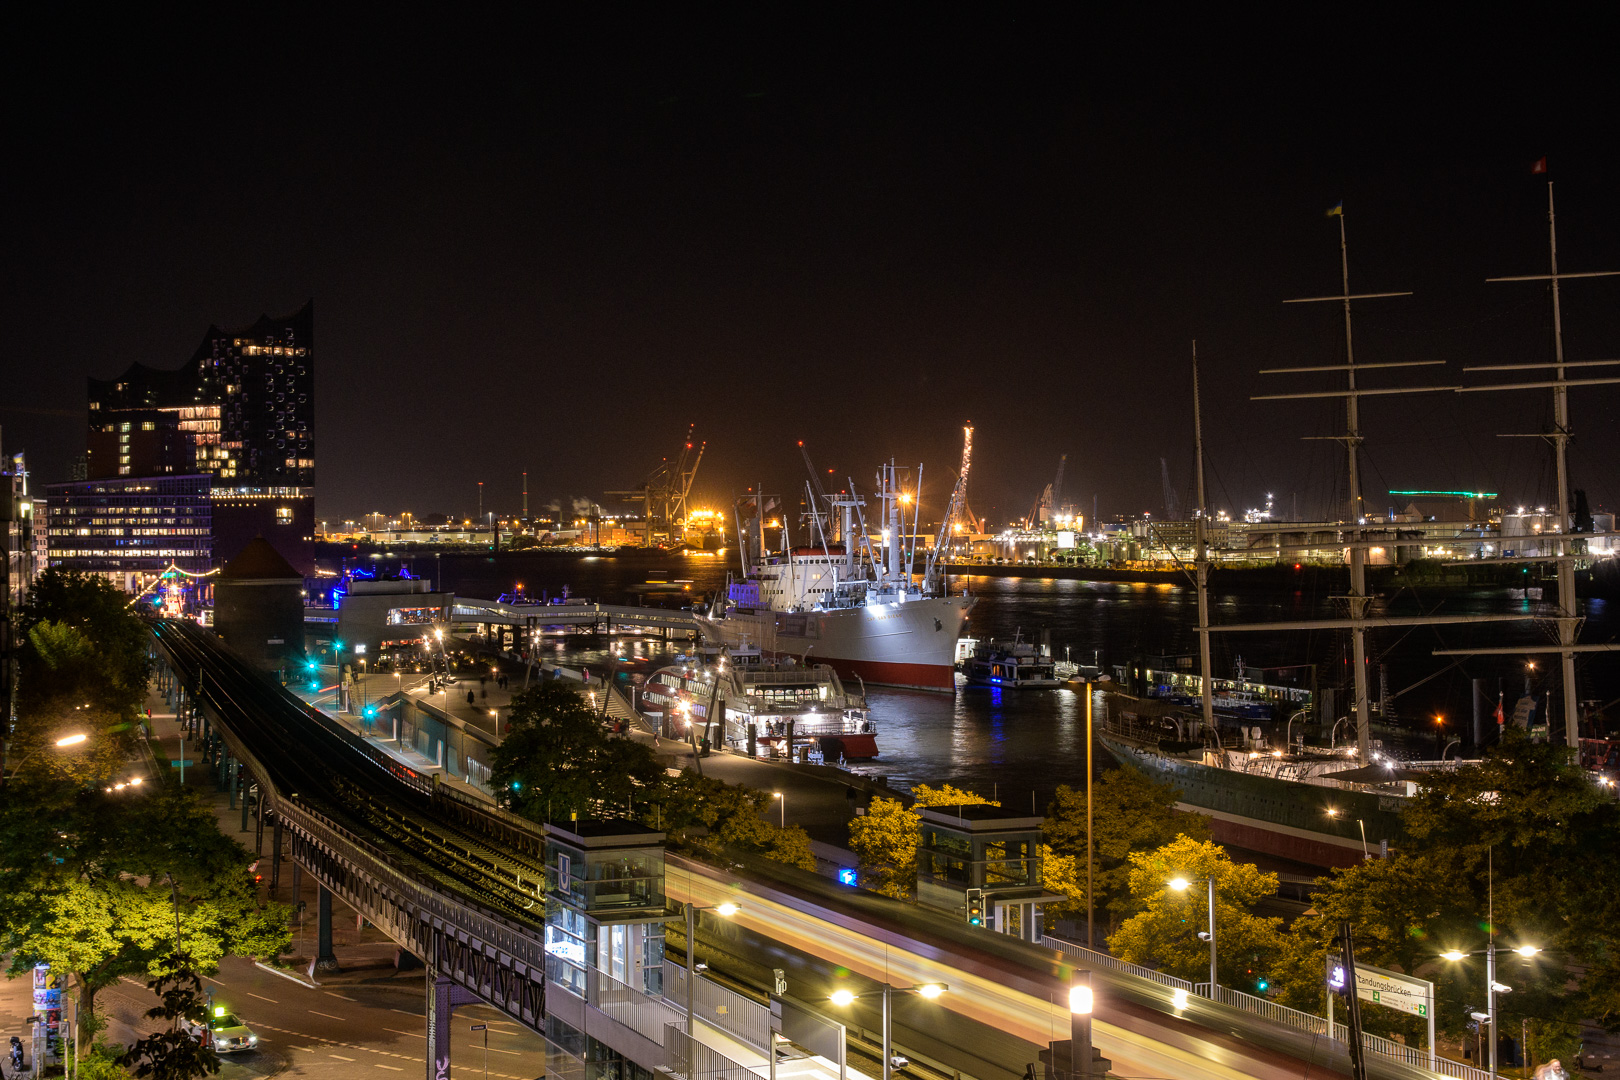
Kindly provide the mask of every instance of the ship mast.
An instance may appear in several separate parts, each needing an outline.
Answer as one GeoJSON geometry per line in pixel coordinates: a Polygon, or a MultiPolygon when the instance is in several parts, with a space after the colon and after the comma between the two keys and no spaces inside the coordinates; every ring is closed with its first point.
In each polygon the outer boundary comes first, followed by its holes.
{"type": "Polygon", "coordinates": [[[1339,219],[1342,289],[1341,294],[1288,300],[1284,303],[1339,302],[1343,307],[1345,338],[1345,364],[1339,366],[1267,369],[1261,374],[1330,371],[1345,371],[1348,389],[1337,391],[1252,396],[1251,400],[1272,400],[1339,397],[1346,398],[1346,434],[1329,437],[1346,445],[1348,480],[1346,533],[1350,575],[1349,610],[1352,644],[1358,757],[1365,763],[1371,753],[1371,718],[1366,655],[1365,622],[1370,599],[1366,589],[1367,544],[1362,541],[1361,527],[1366,523],[1360,490],[1359,453],[1362,437],[1359,425],[1359,400],[1361,396],[1453,390],[1457,387],[1373,388],[1358,387],[1356,377],[1358,369],[1438,365],[1444,361],[1413,361],[1357,365],[1355,361],[1352,326],[1352,300],[1410,296],[1410,291],[1354,294],[1350,292],[1345,221],[1341,205],[1328,212],[1339,219]]]}
{"type": "Polygon", "coordinates": [[[1574,582],[1575,555],[1569,551],[1572,527],[1569,502],[1571,492],[1567,461],[1567,446],[1572,434],[1569,415],[1568,388],[1573,385],[1620,384],[1620,378],[1567,379],[1566,366],[1602,366],[1620,363],[1616,361],[1591,361],[1566,364],[1562,339],[1560,296],[1560,279],[1616,276],[1620,271],[1562,273],[1558,270],[1553,183],[1548,181],[1549,273],[1544,275],[1524,275],[1486,279],[1490,282],[1550,281],[1553,324],[1554,363],[1550,364],[1523,364],[1465,367],[1464,371],[1519,370],[1552,367],[1556,376],[1550,381],[1465,387],[1463,391],[1551,388],[1553,392],[1554,416],[1552,432],[1540,436],[1553,444],[1556,468],[1558,527],[1556,531],[1556,552],[1550,561],[1556,561],[1559,614],[1557,620],[1561,667],[1565,746],[1578,747],[1578,697],[1574,666],[1575,652],[1586,651],[1575,646],[1580,620],[1574,582]]]}
{"type": "Polygon", "coordinates": [[[1206,497],[1197,352],[1195,339],[1192,344],[1192,364],[1194,400],[1196,475],[1198,503],[1198,512],[1195,525],[1196,559],[1195,565],[1198,603],[1198,625],[1200,657],[1202,718],[1205,732],[1212,733],[1216,730],[1213,709],[1212,682],[1208,597],[1209,563],[1207,541],[1208,510],[1206,497]]]}

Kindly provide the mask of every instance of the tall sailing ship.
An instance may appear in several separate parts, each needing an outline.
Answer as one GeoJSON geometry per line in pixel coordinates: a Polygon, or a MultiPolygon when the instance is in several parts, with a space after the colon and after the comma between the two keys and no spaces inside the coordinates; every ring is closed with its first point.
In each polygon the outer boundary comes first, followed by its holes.
{"type": "MultiPolygon", "coordinates": [[[[1580,747],[1574,663],[1576,653],[1616,650],[1613,644],[1577,644],[1579,617],[1574,585],[1575,544],[1593,534],[1572,533],[1566,448],[1569,436],[1568,387],[1620,383],[1616,378],[1568,379],[1566,367],[1609,365],[1620,361],[1567,361],[1563,354],[1559,294],[1560,278],[1612,276],[1611,272],[1559,273],[1551,188],[1548,193],[1550,273],[1492,280],[1550,282],[1553,311],[1554,361],[1466,368],[1470,371],[1552,370],[1553,378],[1528,382],[1376,389],[1356,385],[1363,369],[1439,365],[1440,360],[1357,365],[1351,333],[1351,301],[1408,295],[1400,292],[1350,293],[1343,213],[1338,207],[1343,293],[1296,302],[1327,301],[1344,307],[1345,365],[1276,369],[1270,373],[1340,371],[1349,385],[1341,391],[1264,395],[1272,399],[1344,397],[1349,501],[1342,541],[1352,573],[1344,618],[1287,623],[1210,625],[1207,594],[1209,563],[1204,528],[1207,521],[1195,352],[1194,385],[1198,496],[1196,583],[1199,594],[1201,712],[1193,714],[1172,702],[1106,694],[1102,741],[1123,765],[1178,788],[1181,808],[1207,815],[1217,841],[1321,866],[1348,865],[1401,840],[1401,808],[1422,786],[1426,773],[1449,766],[1445,761],[1399,763],[1374,750],[1371,738],[1365,635],[1370,628],[1545,619],[1557,625],[1558,644],[1495,648],[1473,652],[1558,655],[1562,670],[1563,744],[1580,747]],[[1558,614],[1552,617],[1514,614],[1385,616],[1371,612],[1365,572],[1367,548],[1385,542],[1366,538],[1359,480],[1359,397],[1369,394],[1496,391],[1551,388],[1554,392],[1554,430],[1545,437],[1554,445],[1559,528],[1540,539],[1556,544],[1556,555],[1504,556],[1489,562],[1555,562],[1558,572],[1558,614]],[[1343,629],[1351,632],[1356,745],[1340,754],[1297,746],[1273,746],[1257,727],[1239,726],[1235,733],[1217,726],[1209,643],[1210,633],[1286,629],[1343,629]]],[[[1596,746],[1581,756],[1589,769],[1605,767],[1596,746]]],[[[1436,656],[1467,654],[1468,650],[1436,650],[1436,656]]]]}
{"type": "Polygon", "coordinates": [[[698,621],[708,639],[735,649],[751,643],[770,657],[795,657],[802,663],[824,663],[844,677],[875,685],[945,691],[954,691],[955,647],[975,598],[948,594],[937,556],[940,547],[918,552],[919,500],[901,486],[900,472],[892,462],[881,468],[872,497],[880,509],[878,535],[871,536],[863,513],[866,502],[851,483],[847,495],[809,491],[810,544],[791,546],[787,527],[781,527],[781,548],[768,550],[763,500],[744,508],[738,520],[742,574],[698,621]],[[926,561],[921,575],[913,572],[920,554],[926,561]]]}

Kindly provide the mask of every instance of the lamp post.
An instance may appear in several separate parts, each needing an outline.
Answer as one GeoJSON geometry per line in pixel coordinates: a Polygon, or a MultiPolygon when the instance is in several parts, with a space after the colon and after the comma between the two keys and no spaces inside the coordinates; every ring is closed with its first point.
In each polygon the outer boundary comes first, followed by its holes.
{"type": "MultiPolygon", "coordinates": [[[[1364,855],[1364,861],[1370,861],[1370,854],[1365,833],[1365,827],[1363,819],[1356,818],[1360,831],[1364,855]]],[[[1327,808],[1326,813],[1330,818],[1338,818],[1340,811],[1335,808],[1327,808]]]]}
{"type": "MultiPolygon", "coordinates": [[[[1499,948],[1493,940],[1485,949],[1468,952],[1452,950],[1440,954],[1443,959],[1455,962],[1463,960],[1470,956],[1484,955],[1486,959],[1486,1013],[1488,1058],[1490,1075],[1495,1078],[1497,1070],[1497,1019],[1496,998],[1498,994],[1510,992],[1511,988],[1496,981],[1496,954],[1499,948]]],[[[1531,945],[1523,945],[1509,950],[1527,959],[1541,952],[1541,948],[1531,945]]]]}
{"type": "MultiPolygon", "coordinates": [[[[1216,924],[1216,886],[1214,874],[1206,878],[1208,894],[1208,931],[1199,934],[1200,938],[1207,940],[1210,954],[1210,997],[1218,1001],[1217,990],[1218,986],[1216,924]]],[[[1184,892],[1192,885],[1186,878],[1176,877],[1168,883],[1170,888],[1177,892],[1184,892]]]]}
{"type": "MultiPolygon", "coordinates": [[[[892,1039],[891,998],[894,993],[912,993],[929,1000],[936,999],[949,989],[945,984],[934,982],[922,983],[907,987],[897,987],[884,981],[881,985],[882,1013],[881,1031],[882,1055],[882,1067],[881,1080],[891,1080],[892,1039]]],[[[831,994],[829,1000],[840,1007],[846,1007],[862,996],[846,989],[838,989],[831,994]]]]}
{"type": "MultiPolygon", "coordinates": [[[[0,774],[0,779],[4,779],[8,776],[13,779],[19,774],[22,767],[26,762],[47,747],[43,745],[35,748],[22,756],[8,774],[0,774]]],[[[52,748],[64,748],[85,742],[88,737],[85,733],[73,733],[57,740],[51,744],[52,748]]]]}
{"type": "Polygon", "coordinates": [[[783,792],[778,791],[772,793],[772,798],[779,801],[779,827],[785,830],[785,796],[783,792]]]}
{"type": "Polygon", "coordinates": [[[738,904],[728,901],[715,906],[701,906],[690,903],[686,904],[686,995],[687,1033],[689,1037],[696,1039],[694,1027],[694,996],[696,969],[695,960],[696,915],[702,911],[712,911],[723,917],[730,918],[740,910],[738,904]]]}

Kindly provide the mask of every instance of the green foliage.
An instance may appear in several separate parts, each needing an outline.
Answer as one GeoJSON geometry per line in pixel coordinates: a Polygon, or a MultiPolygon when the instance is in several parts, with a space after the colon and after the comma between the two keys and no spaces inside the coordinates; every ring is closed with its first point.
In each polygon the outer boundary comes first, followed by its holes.
{"type": "Polygon", "coordinates": [[[1163,847],[1130,855],[1129,889],[1137,911],[1108,939],[1111,952],[1129,962],[1155,966],[1171,975],[1195,981],[1208,981],[1209,945],[1196,936],[1208,926],[1207,878],[1213,876],[1216,882],[1216,914],[1218,972],[1222,985],[1254,991],[1256,977],[1274,965],[1280,948],[1281,919],[1255,916],[1253,906],[1277,890],[1278,876],[1231,860],[1223,847],[1210,842],[1179,837],[1163,847]],[[1178,876],[1189,883],[1185,890],[1175,891],[1167,884],[1178,876]]]}
{"type": "MultiPolygon", "coordinates": [[[[1585,1017],[1620,1029],[1620,866],[1605,854],[1620,846],[1620,806],[1573,763],[1566,749],[1533,742],[1511,727],[1483,761],[1433,776],[1403,814],[1410,841],[1389,857],[1334,872],[1312,899],[1314,913],[1296,920],[1286,947],[1281,999],[1302,1008],[1321,1009],[1321,961],[1341,921],[1351,921],[1361,960],[1437,982],[1437,1026],[1454,1035],[1465,1029],[1468,1010],[1482,1007],[1485,974],[1481,957],[1454,963],[1438,959],[1445,950],[1473,953],[1487,946],[1491,906],[1499,949],[1531,943],[1547,951],[1528,960],[1507,952],[1498,953],[1498,980],[1514,988],[1499,1004],[1503,1024],[1516,1028],[1521,1017],[1548,1024],[1549,1038],[1585,1017]]],[[[1401,1032],[1412,1025],[1386,1010],[1374,1010],[1363,1018],[1401,1032]]]]}
{"type": "Polygon", "coordinates": [[[492,754],[491,783],[509,808],[535,821],[626,815],[637,801],[645,803],[664,773],[650,748],[633,740],[609,737],[599,719],[576,692],[559,682],[549,680],[519,694],[514,700],[509,732],[492,754]]]}
{"type": "Polygon", "coordinates": [[[815,870],[815,860],[809,846],[809,837],[799,825],[784,829],[764,819],[769,810],[766,793],[738,785],[729,785],[717,779],[702,777],[687,769],[678,776],[665,778],[655,797],[660,806],[659,819],[666,830],[697,846],[717,853],[722,847],[752,853],[809,871],[815,870]],[[701,837],[696,834],[699,827],[704,831],[701,837]]]}
{"type": "MultiPolygon", "coordinates": [[[[873,799],[865,815],[855,818],[850,824],[850,849],[858,857],[860,881],[864,888],[898,899],[910,899],[916,887],[917,859],[916,851],[921,835],[920,816],[901,802],[878,797],[873,799]]],[[[912,791],[917,807],[1000,804],[946,784],[937,789],[920,783],[912,791]]]]}
{"type": "Polygon", "coordinates": [[[17,636],[25,643],[19,654],[19,711],[24,714],[35,705],[64,695],[78,703],[87,700],[130,717],[143,694],[148,674],[147,629],[130,604],[128,597],[103,578],[51,567],[37,578],[18,614],[17,636]]]}
{"type": "MultiPolygon", "coordinates": [[[[1129,887],[1131,854],[1161,848],[1182,835],[1201,842],[1209,837],[1207,818],[1175,809],[1178,793],[1172,786],[1156,783],[1134,770],[1121,768],[1106,771],[1097,776],[1092,809],[1095,866],[1096,916],[1111,932],[1137,909],[1129,887]]],[[[1086,790],[1060,785],[1050,806],[1042,833],[1054,852],[1079,859],[1078,872],[1083,882],[1086,856],[1086,790]]],[[[1084,896],[1079,899],[1079,914],[1084,914],[1084,896]]]]}
{"type": "MultiPolygon", "coordinates": [[[[97,1039],[93,1044],[81,1052],[74,1080],[127,1080],[129,1073],[120,1063],[123,1053],[123,1047],[97,1039]]],[[[81,1016],[81,1028],[84,1021],[81,1016]]]]}
{"type": "Polygon", "coordinates": [[[135,1042],[119,1059],[119,1064],[134,1069],[134,1077],[155,1080],[187,1080],[220,1072],[220,1062],[211,1042],[192,1033],[187,1024],[206,1028],[208,1020],[206,1001],[197,972],[190,963],[190,956],[173,956],[170,973],[149,980],[147,986],[161,997],[163,1003],[148,1011],[148,1018],[168,1021],[168,1027],[135,1042]]]}
{"type": "Polygon", "coordinates": [[[0,798],[0,848],[8,855],[0,869],[0,954],[10,953],[7,973],[16,977],[41,960],[72,974],[87,1011],[94,1012],[96,992],[124,976],[156,977],[172,970],[176,948],[175,890],[179,894],[181,943],[202,972],[212,971],[225,953],[273,957],[289,947],[288,908],[274,904],[261,908],[246,869],[251,857],[239,844],[219,832],[214,815],[195,795],[175,790],[151,789],[140,795],[10,786],[0,798]],[[172,892],[167,876],[172,873],[177,888],[172,892]]]}

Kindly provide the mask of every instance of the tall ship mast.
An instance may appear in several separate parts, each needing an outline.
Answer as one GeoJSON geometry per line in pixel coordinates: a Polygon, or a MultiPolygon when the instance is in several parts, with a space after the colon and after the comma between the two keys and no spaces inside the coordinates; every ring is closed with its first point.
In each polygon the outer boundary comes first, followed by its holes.
{"type": "Polygon", "coordinates": [[[895,463],[880,467],[869,504],[851,479],[845,492],[823,493],[813,470],[806,491],[810,535],[806,544],[792,545],[784,511],[778,548],[769,548],[766,533],[767,502],[762,495],[739,504],[738,521],[742,578],[729,582],[726,594],[698,619],[708,639],[737,649],[752,644],[769,656],[828,664],[843,677],[879,685],[946,691],[954,690],[955,647],[974,597],[947,595],[937,550],[920,552],[920,465],[915,490],[908,490],[895,463]],[[876,536],[865,518],[866,507],[876,504],[876,536]],[[920,556],[925,564],[920,576],[914,571],[920,556]]]}
{"type": "MultiPolygon", "coordinates": [[[[1547,211],[1549,250],[1549,273],[1486,279],[1490,282],[1544,281],[1550,284],[1554,362],[1464,367],[1464,371],[1521,371],[1553,369],[1553,380],[1461,387],[1462,392],[1538,389],[1552,389],[1554,411],[1552,431],[1542,434],[1505,436],[1512,437],[1545,438],[1553,447],[1557,490],[1555,502],[1559,525],[1555,535],[1539,537],[1556,545],[1554,555],[1488,560],[1499,562],[1555,561],[1559,606],[1557,647],[1473,651],[1557,653],[1560,657],[1564,745],[1579,746],[1577,682],[1575,672],[1575,653],[1591,651],[1614,651],[1615,645],[1580,646],[1576,642],[1580,621],[1575,586],[1575,563],[1582,555],[1573,551],[1573,545],[1587,536],[1575,532],[1570,509],[1571,486],[1566,452],[1572,433],[1569,411],[1569,387],[1576,386],[1618,384],[1617,377],[1569,378],[1566,369],[1620,365],[1620,360],[1566,361],[1562,336],[1560,281],[1566,279],[1618,276],[1620,271],[1560,272],[1558,268],[1553,182],[1547,182],[1547,211]]],[[[1436,655],[1455,655],[1456,651],[1443,651],[1436,655]]]]}
{"type": "MultiPolygon", "coordinates": [[[[1342,292],[1293,302],[1341,302],[1345,313],[1345,364],[1332,366],[1274,369],[1262,373],[1345,372],[1346,390],[1256,396],[1255,400],[1346,398],[1346,433],[1334,438],[1345,443],[1349,488],[1342,542],[1352,574],[1346,617],[1285,622],[1210,624],[1208,601],[1209,564],[1196,346],[1194,350],[1194,429],[1200,504],[1195,526],[1201,685],[1199,717],[1189,716],[1175,700],[1108,694],[1102,741],[1124,765],[1179,788],[1181,809],[1207,814],[1217,841],[1319,865],[1348,865],[1401,838],[1401,808],[1423,783],[1425,771],[1443,766],[1442,762],[1397,763],[1372,751],[1365,637],[1367,629],[1446,624],[1527,621],[1539,616],[1515,614],[1389,616],[1372,610],[1365,580],[1366,551],[1389,541],[1364,539],[1359,479],[1359,398],[1372,395],[1463,390],[1457,386],[1373,388],[1357,384],[1357,372],[1372,368],[1426,366],[1440,361],[1356,364],[1353,348],[1351,301],[1408,294],[1404,293],[1351,294],[1342,209],[1334,208],[1340,222],[1342,292]],[[1243,725],[1223,733],[1216,725],[1209,634],[1294,630],[1345,629],[1353,635],[1356,735],[1350,762],[1334,747],[1312,750],[1294,746],[1286,731],[1279,747],[1257,727],[1243,725]]],[[[1473,650],[1469,652],[1574,652],[1614,647],[1576,645],[1561,632],[1559,646],[1473,650]]],[[[1576,537],[1558,535],[1560,568],[1573,565],[1562,544],[1576,537]]],[[[1563,390],[1575,381],[1564,379],[1562,365],[1555,383],[1528,384],[1563,390]]],[[[1567,436],[1567,411],[1560,405],[1557,428],[1567,436]]],[[[1567,594],[1565,613],[1574,610],[1572,579],[1567,594]]],[[[1561,613],[1559,627],[1574,627],[1574,618],[1561,613]]]]}

